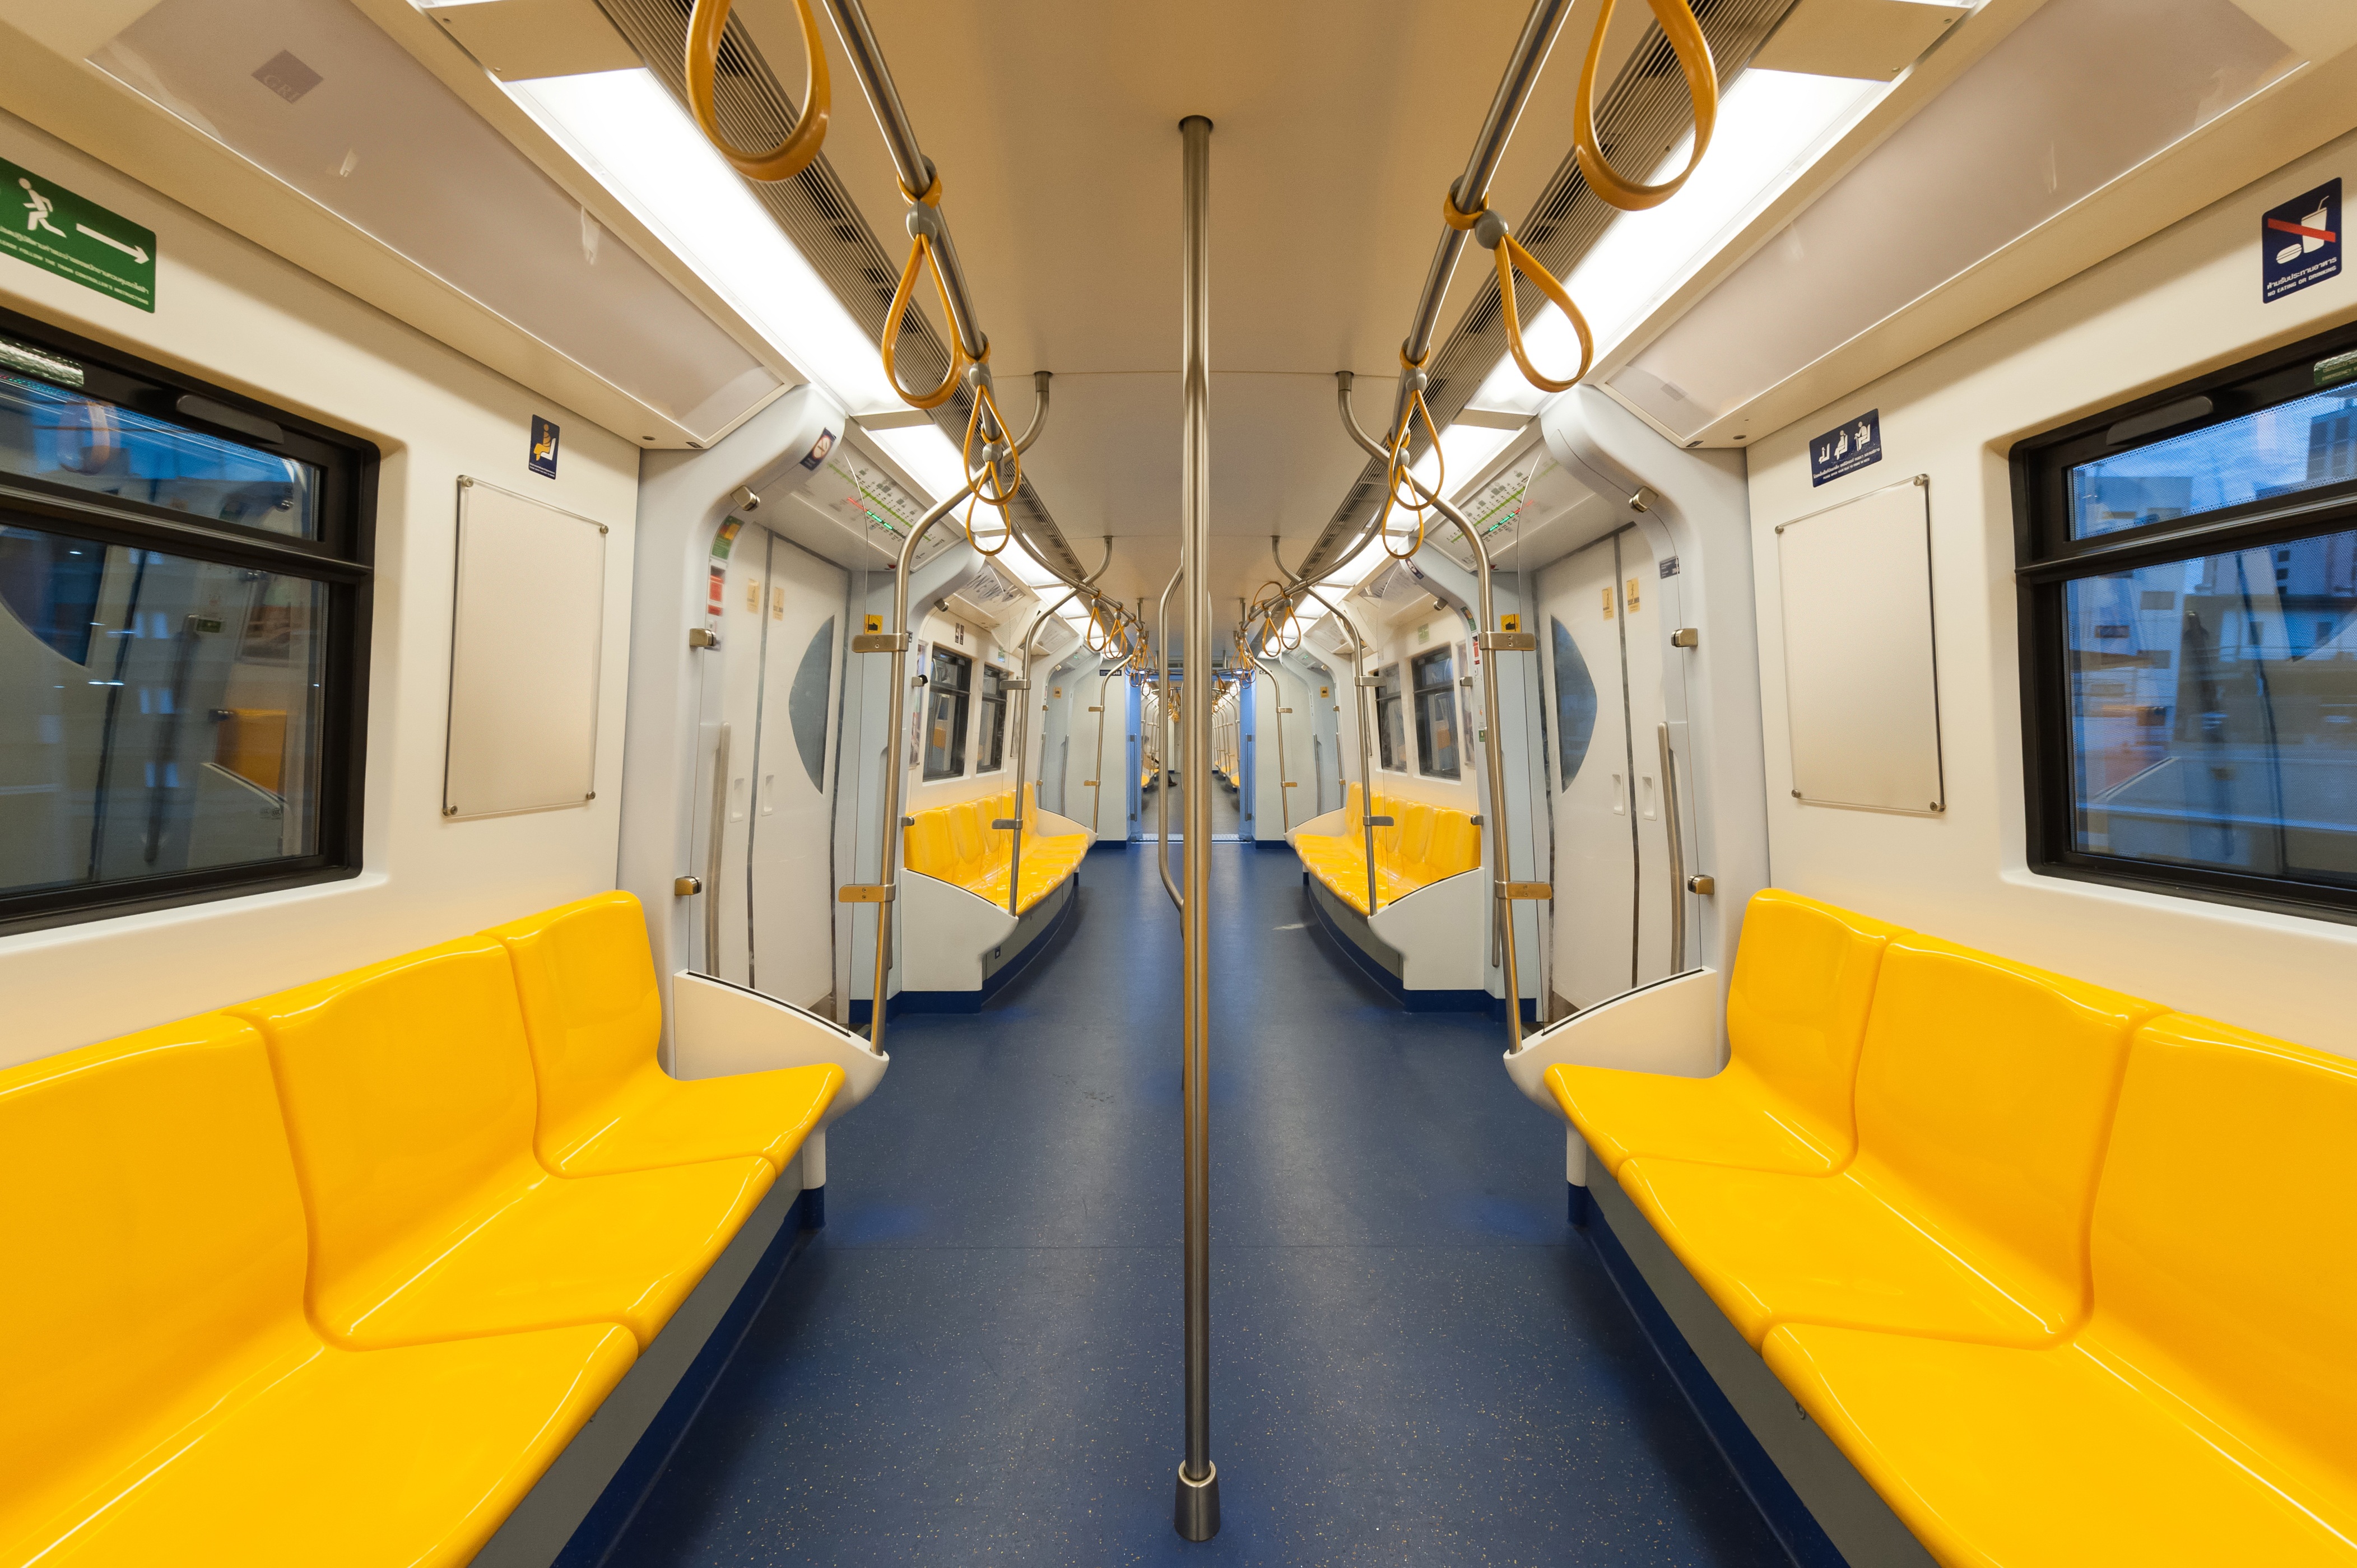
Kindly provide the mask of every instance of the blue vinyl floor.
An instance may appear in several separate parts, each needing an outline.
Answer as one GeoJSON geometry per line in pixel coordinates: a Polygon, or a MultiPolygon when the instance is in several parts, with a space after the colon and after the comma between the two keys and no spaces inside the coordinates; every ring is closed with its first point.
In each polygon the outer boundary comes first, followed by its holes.
{"type": "Polygon", "coordinates": [[[831,1131],[827,1228],[783,1275],[722,1381],[608,1561],[624,1568],[722,1568],[777,1564],[1771,1564],[1783,1557],[1564,1210],[1563,1128],[1513,1091],[1500,1064],[1503,1025],[1469,1015],[1401,1014],[1348,965],[1313,925],[1292,854],[1221,843],[1213,853],[1213,1450],[1222,1478],[1225,1529],[1211,1543],[1187,1545],[1169,1525],[1173,1477],[1181,1448],[1178,956],[1176,919],[1143,849],[1099,851],[1085,863],[1079,919],[981,1015],[895,1020],[889,1073],[874,1098],[831,1131]]]}

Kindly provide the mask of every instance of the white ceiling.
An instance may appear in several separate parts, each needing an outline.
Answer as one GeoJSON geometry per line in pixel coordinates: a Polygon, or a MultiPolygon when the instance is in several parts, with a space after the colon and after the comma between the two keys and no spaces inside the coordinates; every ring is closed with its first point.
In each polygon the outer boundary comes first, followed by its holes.
{"type": "MultiPolygon", "coordinates": [[[[1283,533],[1295,561],[1330,517],[1362,465],[1334,413],[1333,371],[1357,371],[1364,418],[1377,422],[1389,403],[1399,341],[1439,233],[1439,199],[1458,174],[1527,10],[1526,0],[1461,0],[1444,7],[1377,0],[1148,6],[1056,0],[1014,6],[967,0],[870,0],[869,17],[931,158],[1013,423],[1028,418],[1030,371],[1055,371],[1053,412],[1026,467],[1065,534],[1092,565],[1103,533],[1123,541],[1106,585],[1126,598],[1158,590],[1177,562],[1180,118],[1211,117],[1212,508],[1217,595],[1230,599],[1265,580],[1268,535],[1283,533]]],[[[1520,215],[1567,152],[1577,67],[1598,0],[1578,0],[1492,188],[1492,205],[1520,215]]],[[[904,199],[855,76],[829,30],[835,106],[825,153],[888,250],[899,248],[904,199]]],[[[798,90],[802,49],[783,0],[752,0],[744,10],[773,70],[798,90]]],[[[1644,6],[1622,5],[1614,24],[1616,62],[1649,20],[1644,6]]],[[[1480,274],[1462,266],[1441,318],[1445,332],[1469,302],[1480,274]]]]}

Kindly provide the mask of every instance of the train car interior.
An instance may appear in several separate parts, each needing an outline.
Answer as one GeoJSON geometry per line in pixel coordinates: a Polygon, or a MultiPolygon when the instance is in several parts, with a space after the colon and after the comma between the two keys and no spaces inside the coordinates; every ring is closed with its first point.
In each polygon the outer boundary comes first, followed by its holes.
{"type": "Polygon", "coordinates": [[[2357,0],[1379,0],[1158,7],[1018,0],[0,0],[0,1568],[760,1568],[787,1564],[1576,1565],[1579,1568],[2357,1568],[2357,269],[2345,268],[2345,186],[2357,177],[2357,0]]]}

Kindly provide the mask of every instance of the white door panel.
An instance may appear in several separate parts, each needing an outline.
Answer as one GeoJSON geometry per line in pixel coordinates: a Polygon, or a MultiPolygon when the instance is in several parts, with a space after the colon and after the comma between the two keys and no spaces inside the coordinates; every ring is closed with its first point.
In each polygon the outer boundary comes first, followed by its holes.
{"type": "Polygon", "coordinates": [[[1631,812],[1633,789],[1614,541],[1606,540],[1576,553],[1541,574],[1543,679],[1553,718],[1548,762],[1555,844],[1554,988],[1577,1008],[1590,1007],[1631,987],[1634,976],[1635,846],[1631,812]]]}

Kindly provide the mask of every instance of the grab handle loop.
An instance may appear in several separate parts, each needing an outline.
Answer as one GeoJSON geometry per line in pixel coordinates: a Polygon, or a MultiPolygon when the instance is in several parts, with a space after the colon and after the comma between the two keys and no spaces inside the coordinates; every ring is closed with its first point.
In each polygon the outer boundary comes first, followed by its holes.
{"type": "Polygon", "coordinates": [[[1709,46],[1687,0],[1648,0],[1680,66],[1693,103],[1694,140],[1685,166],[1671,179],[1650,186],[1628,179],[1612,166],[1600,144],[1594,118],[1595,81],[1614,8],[1614,0],[1602,0],[1578,82],[1574,111],[1575,156],[1587,187],[1609,205],[1626,211],[1658,206],[1681,188],[1703,158],[1712,136],[1717,105],[1717,78],[1709,46]]]}
{"type": "Polygon", "coordinates": [[[1532,386],[1548,392],[1561,392],[1578,383],[1593,363],[1594,343],[1589,324],[1552,273],[1514,239],[1505,220],[1484,207],[1469,213],[1458,208],[1453,186],[1442,203],[1444,220],[1453,228],[1470,231],[1474,242],[1491,251],[1496,263],[1502,321],[1511,354],[1532,386]],[[1531,282],[1570,320],[1581,345],[1580,365],[1568,379],[1557,380],[1540,373],[1530,358],[1524,343],[1513,282],[1517,270],[1531,282]]]}
{"type": "Polygon", "coordinates": [[[974,393],[961,452],[967,474],[975,476],[974,497],[982,502],[1004,510],[1022,485],[1021,456],[996,404],[986,370],[989,349],[986,344],[980,358],[972,361],[975,373],[968,375],[974,393]],[[999,435],[996,440],[985,435],[985,461],[978,475],[974,456],[976,434],[984,432],[983,417],[985,408],[999,435]],[[1001,473],[1002,460],[1011,468],[1011,473],[1001,473]]]}
{"type": "Polygon", "coordinates": [[[944,321],[953,320],[946,287],[931,241],[939,220],[936,212],[942,187],[937,174],[925,192],[914,198],[909,219],[911,246],[888,311],[881,337],[882,366],[897,394],[912,406],[924,411],[936,408],[952,397],[966,364],[962,343],[952,334],[947,371],[939,384],[930,390],[912,392],[899,381],[895,365],[897,342],[920,272],[930,267],[944,321]]]}
{"type": "Polygon", "coordinates": [[[693,116],[706,139],[741,176],[768,184],[793,178],[816,158],[823,143],[830,113],[831,90],[823,42],[809,0],[796,0],[806,54],[806,73],[800,113],[789,134],[774,146],[763,152],[748,152],[729,143],[719,125],[715,104],[718,57],[733,0],[694,0],[689,22],[684,60],[686,94],[693,116]]]}
{"type": "Polygon", "coordinates": [[[1421,361],[1410,361],[1403,349],[1401,359],[1410,381],[1410,396],[1386,453],[1386,492],[1383,515],[1378,519],[1378,534],[1384,553],[1394,560],[1405,560],[1420,550],[1426,539],[1426,505],[1415,480],[1407,455],[1412,443],[1414,422],[1421,413],[1437,463],[1435,480],[1429,488],[1432,494],[1441,494],[1445,486],[1445,458],[1437,427],[1425,399],[1421,361]],[[1417,519],[1414,542],[1405,553],[1392,549],[1394,536],[1387,525],[1389,514],[1396,507],[1413,511],[1417,519]],[[1401,486],[1407,487],[1403,499],[1401,486]]]}

